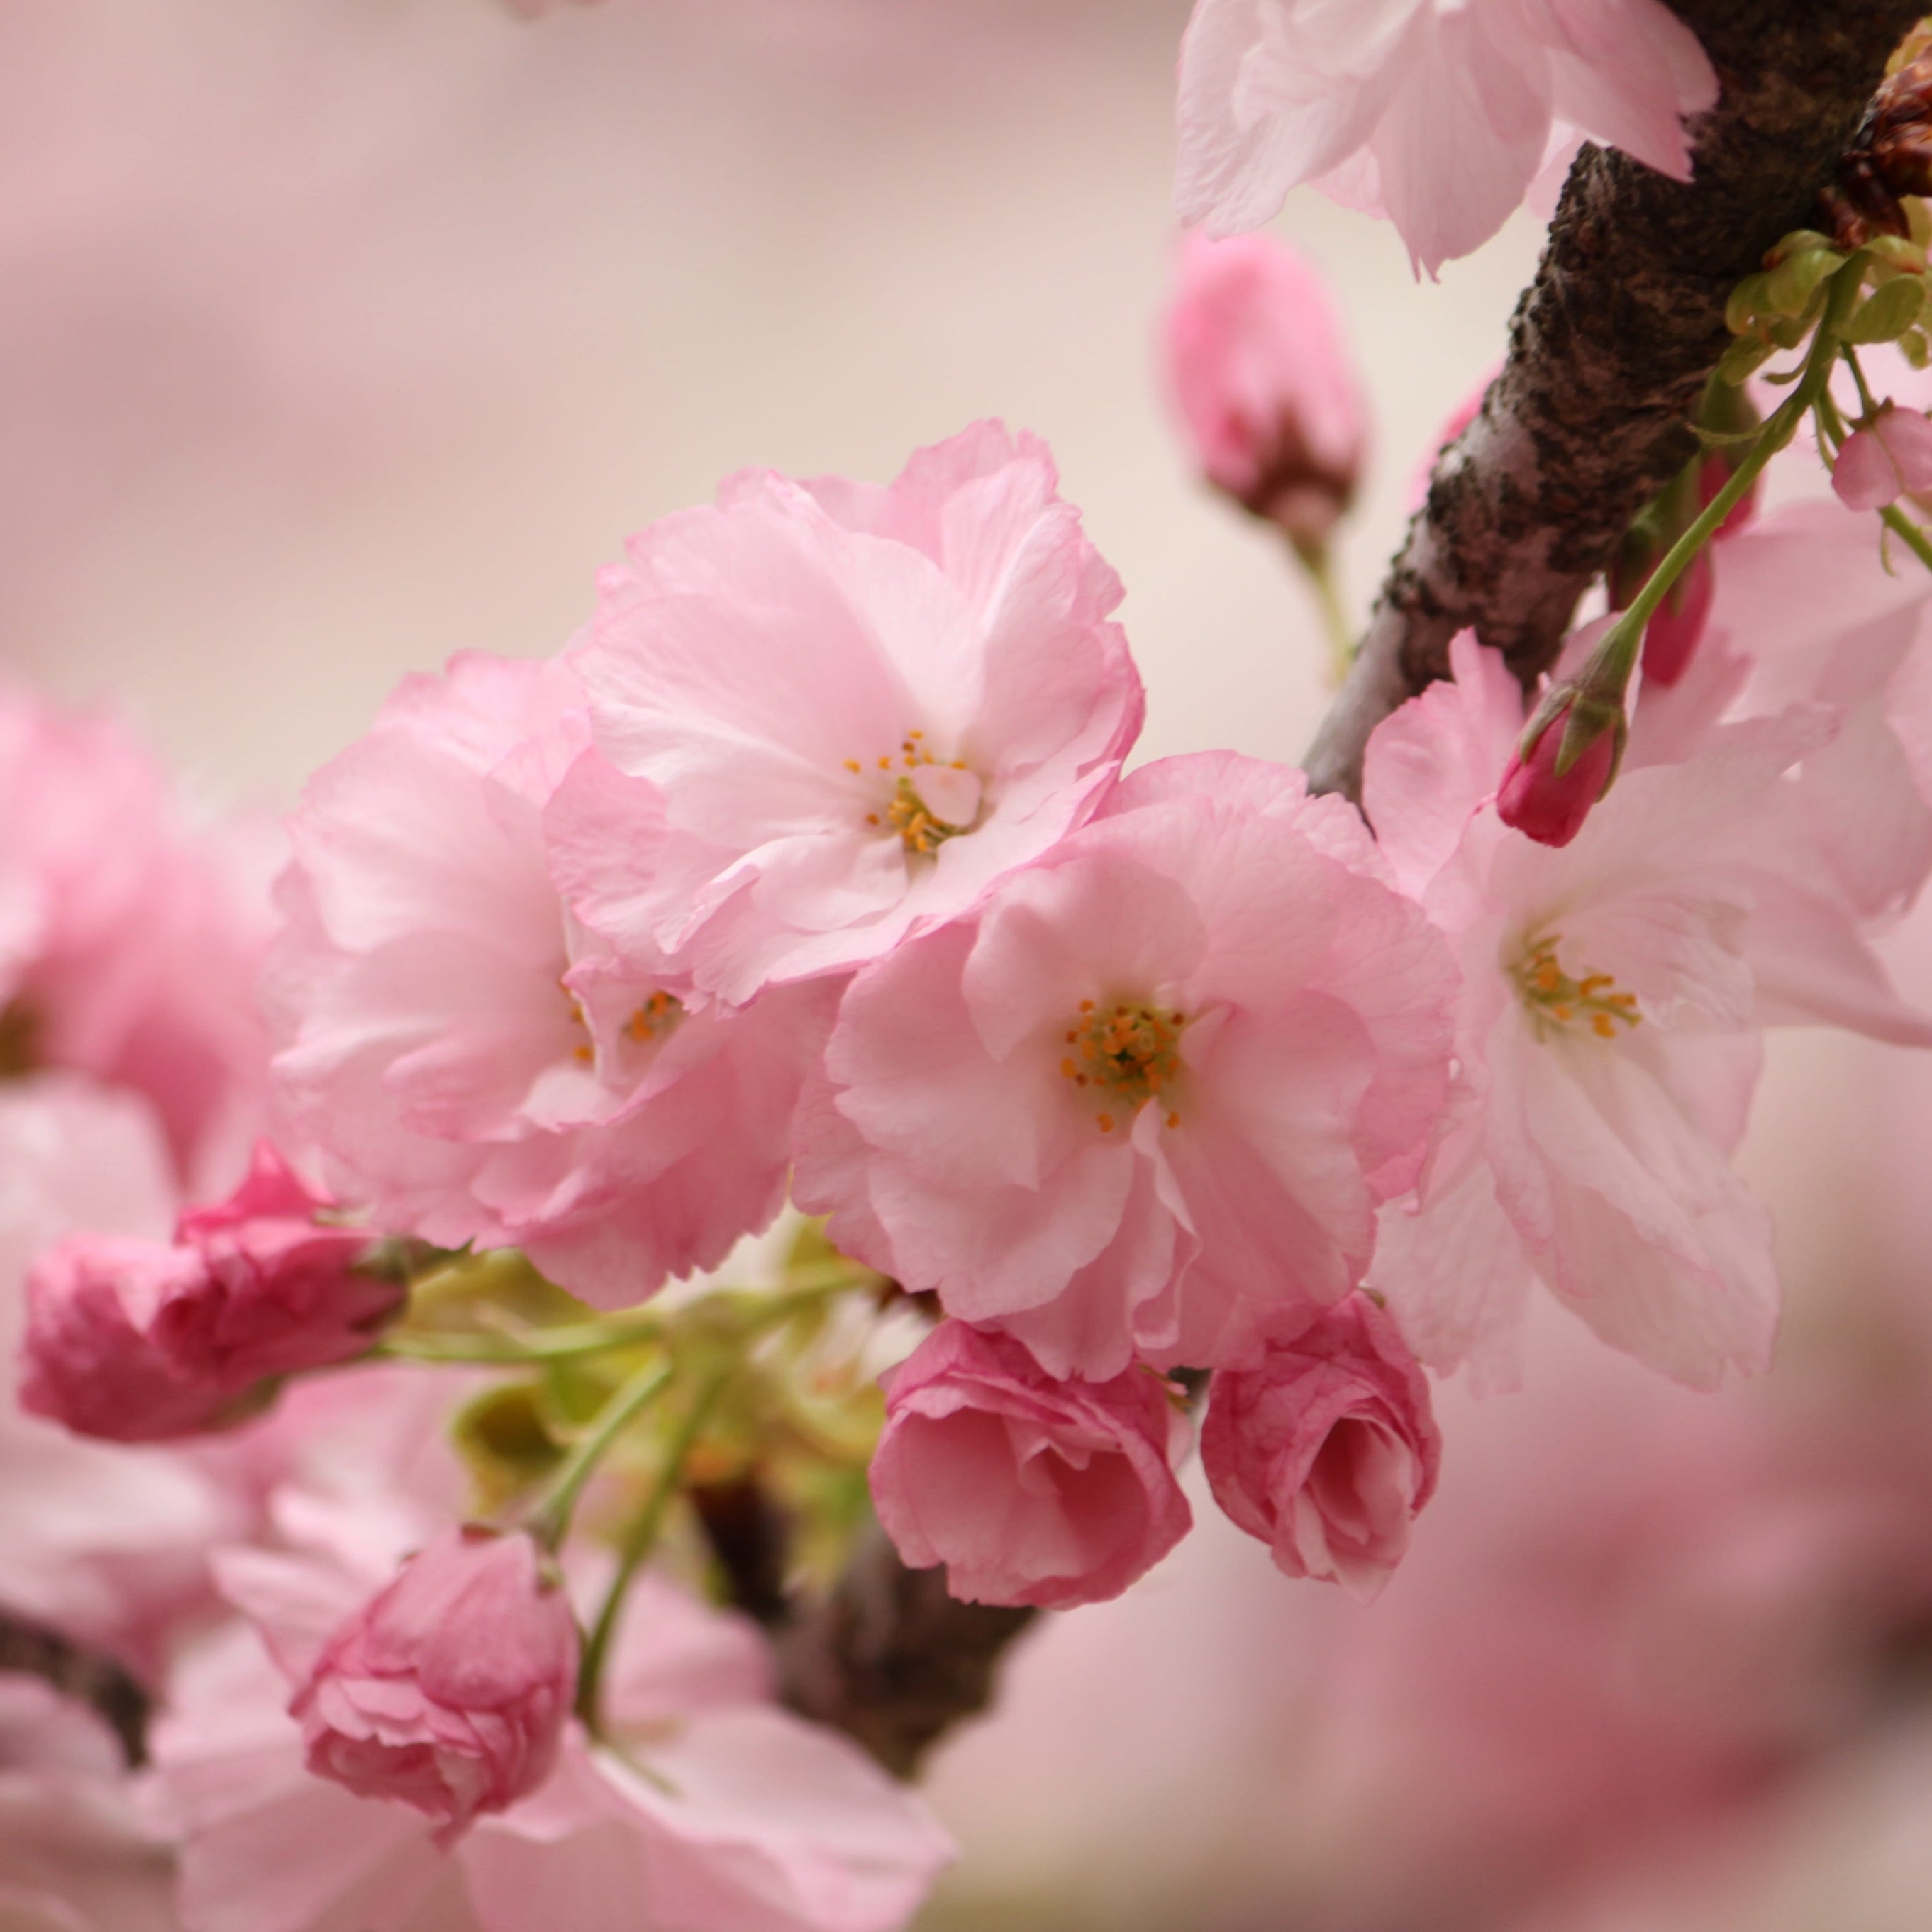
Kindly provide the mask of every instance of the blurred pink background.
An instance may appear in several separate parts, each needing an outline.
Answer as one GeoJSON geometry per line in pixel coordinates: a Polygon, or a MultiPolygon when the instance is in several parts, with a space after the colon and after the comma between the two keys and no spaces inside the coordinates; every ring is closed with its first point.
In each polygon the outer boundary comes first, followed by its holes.
{"type": "MultiPolygon", "coordinates": [[[[358,732],[396,678],[466,647],[548,653],[568,638],[625,533],[752,464],[885,478],[912,448],[987,414],[1041,431],[1130,592],[1124,615],[1150,690],[1147,755],[1219,745],[1293,759],[1325,699],[1317,613],[1269,536],[1210,502],[1184,469],[1152,380],[1150,341],[1167,265],[1172,74],[1185,0],[609,0],[521,22],[497,0],[0,0],[0,668],[67,700],[111,699],[215,802],[286,804],[307,772],[358,732]]],[[[1053,1623],[1021,1654],[1001,1712],[947,1748],[932,1789],[966,1851],[926,1923],[1026,1932],[1458,1932],[1458,1928],[1918,1928],[1932,1894],[1932,1070],[1862,1042],[1778,1038],[1746,1167],[1777,1210],[1793,1306],[1781,1368],[1765,1385],[1714,1401],[1678,1394],[1552,1324],[1536,1391],[1481,1405],[1446,1394],[1450,1466],[1408,1569],[1371,1610],[1284,1580],[1205,1503],[1196,1538],[1124,1602],[1053,1623]]],[[[1353,602],[1364,610],[1438,424],[1494,361],[1539,238],[1528,217],[1436,286],[1416,286],[1393,232],[1305,195],[1278,225],[1333,278],[1373,397],[1376,467],[1342,552],[1353,602]]],[[[1921,995],[1932,998],[1932,930],[1903,940],[1921,995]]]]}

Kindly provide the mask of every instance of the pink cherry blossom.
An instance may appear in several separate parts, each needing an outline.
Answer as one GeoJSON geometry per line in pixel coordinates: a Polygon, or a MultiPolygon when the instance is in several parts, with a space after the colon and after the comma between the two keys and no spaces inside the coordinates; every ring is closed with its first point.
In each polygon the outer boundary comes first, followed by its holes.
{"type": "Polygon", "coordinates": [[[1256,514],[1274,520],[1298,544],[1318,547],[1352,500],[1364,459],[1367,435],[1364,407],[1329,291],[1312,267],[1281,243],[1264,236],[1238,237],[1218,243],[1197,232],[1183,237],[1165,328],[1167,382],[1198,466],[1210,484],[1256,514]]]}
{"type": "Polygon", "coordinates": [[[448,1532],[406,1562],[397,1576],[332,1636],[289,1707],[302,1725],[308,1768],[362,1796],[392,1798],[422,1811],[453,1835],[481,1814],[502,1811],[542,1785],[551,1772],[577,1684],[578,1634],[560,1579],[544,1576],[543,1562],[528,1536],[466,1529],[448,1532]]]}
{"type": "Polygon", "coordinates": [[[1753,1372],[1768,1361],[1778,1306],[1768,1218],[1730,1168],[1760,1064],[1759,1027],[1766,1018],[1858,1019],[1892,1037],[1927,1037],[1928,1024],[1898,1004],[1851,921],[1814,891],[1797,827],[1802,793],[1790,774],[1832,737],[1834,716],[1809,705],[1709,730],[1693,757],[1628,770],[1571,844],[1558,850],[1514,836],[1496,817],[1483,773],[1496,770],[1520,726],[1521,695],[1499,658],[1464,635],[1452,648],[1456,682],[1437,686],[1386,720],[1371,742],[1364,802],[1397,874],[1458,944],[1465,975],[1456,1051],[1466,1090],[1414,1201],[1385,1212],[1372,1275],[1423,1360],[1443,1371],[1473,1358],[1487,1379],[1508,1381],[1528,1289],[1539,1278],[1606,1341],[1688,1384],[1713,1386],[1728,1368],[1753,1372]]]}
{"type": "Polygon", "coordinates": [[[1692,32],[1659,0],[1198,0],[1181,56],[1178,200],[1183,218],[1222,235],[1257,227],[1272,217],[1292,186],[1317,181],[1354,205],[1377,207],[1393,219],[1417,262],[1430,272],[1486,242],[1523,200],[1562,129],[1574,130],[1681,181],[1690,176],[1690,148],[1683,119],[1714,106],[1718,89],[1712,67],[1692,32]]]}
{"type": "Polygon", "coordinates": [[[977,916],[910,943],[855,980],[801,1120],[795,1195],[812,1211],[830,1211],[832,1239],[915,1288],[937,1288],[950,1314],[1016,1334],[1052,1374],[1111,1379],[1136,1354],[1162,1365],[1215,1366],[1240,1359],[1271,1307],[1336,1301],[1358,1281],[1372,1243],[1376,1204],[1411,1185],[1443,1100],[1453,974],[1440,940],[1416,909],[1384,884],[1381,860],[1351,806],[1310,797],[1298,772],[1226,754],[1160,761],[1127,780],[1099,819],[997,890],[977,916]]]}
{"type": "Polygon", "coordinates": [[[324,1530],[295,1552],[236,1551],[224,1575],[256,1629],[234,1626],[189,1659],[171,1682],[168,1713],[154,1732],[154,1816],[182,1840],[181,1911],[187,1932],[323,1932],[344,1923],[429,1924],[448,1932],[608,1932],[615,1912],[668,1925],[729,1924],[745,1932],[896,1932],[911,1916],[951,1846],[922,1806],[844,1738],[804,1723],[773,1706],[770,1655],[748,1624],[709,1611],[668,1583],[646,1575],[627,1598],[604,1689],[605,1738],[594,1741],[572,1720],[546,1782],[501,1812],[483,1813],[453,1842],[410,1806],[358,1798],[305,1768],[301,1729],[286,1711],[288,1693],[322,1655],[328,1628],[370,1586],[369,1559],[393,1540],[376,1519],[284,1510],[284,1521],[324,1530]]]}
{"type": "Polygon", "coordinates": [[[224,1180],[259,1126],[266,1052],[253,1004],[253,981],[268,926],[267,910],[250,878],[244,840],[188,828],[156,764],[111,720],[95,716],[62,716],[0,688],[0,1076],[38,1068],[71,1070],[142,1094],[164,1124],[182,1180],[194,1186],[224,1180]]]}
{"type": "MultiPolygon", "coordinates": [[[[1800,763],[1794,775],[1798,805],[1788,824],[1780,860],[1786,876],[1808,875],[1807,909],[1781,919],[1793,946],[1808,932],[1816,958],[1804,977],[1816,984],[1829,971],[1842,983],[1852,970],[1840,934],[1848,926],[1879,930],[1915,901],[1932,869],[1932,578],[1888,566],[1869,520],[1828,498],[1784,507],[1724,544],[1707,642],[1678,685],[1667,690],[1647,686],[1634,724],[1628,760],[1633,766],[1691,758],[1714,724],[1774,715],[1796,704],[1826,706],[1838,719],[1836,732],[1800,763]]],[[[1844,1014],[1813,1014],[1888,1036],[1880,1016],[1888,998],[1870,973],[1861,973],[1867,992],[1844,1014]]]]}
{"type": "Polygon", "coordinates": [[[1426,1378],[1389,1316],[1359,1292],[1330,1311],[1280,1322],[1255,1367],[1216,1372],[1202,1439],[1202,1460],[1217,1502],[1239,1526],[1268,1544],[1277,1568],[1288,1576],[1335,1580],[1364,1601],[1376,1596],[1407,1549],[1412,1521],[1433,1492],[1442,1454],[1426,1378]]]}
{"type": "MultiPolygon", "coordinates": [[[[784,989],[738,1012],[724,1011],[695,993],[688,980],[638,954],[623,964],[568,914],[546,865],[544,814],[590,737],[577,681],[562,666],[465,656],[442,677],[411,680],[390,701],[372,732],[314,779],[290,826],[297,859],[280,887],[288,924],[272,959],[272,1006],[282,1046],[274,1070],[292,1118],[324,1151],[334,1186],[383,1227],[448,1246],[518,1245],[563,1286],[608,1306],[639,1300],[671,1274],[717,1264],[741,1234],[766,1225],[782,1204],[790,1118],[805,1067],[819,1050],[836,988],[784,989]]],[[[654,864],[650,789],[601,767],[583,770],[568,788],[580,824],[606,824],[612,793],[631,813],[620,852],[634,879],[654,864]]]]}
{"type": "Polygon", "coordinates": [[[1916,410],[1898,408],[1888,400],[1845,442],[1832,468],[1833,490],[1847,507],[1858,512],[1876,512],[1893,505],[1901,494],[1932,490],[1932,421],[1916,410]]]}
{"type": "Polygon", "coordinates": [[[1566,705],[1545,724],[1526,754],[1520,745],[1512,752],[1497,791],[1496,810],[1503,823],[1546,846],[1563,847],[1573,841],[1609,786],[1617,758],[1617,736],[1614,729],[1604,730],[1578,754],[1566,772],[1558,768],[1573,707],[1566,705]]]}
{"type": "Polygon", "coordinates": [[[1168,1464],[1172,1412],[1160,1380],[1136,1367],[1102,1383],[1049,1377],[1017,1341],[949,1320],[887,1378],[887,1421],[872,1467],[872,1488],[880,1520],[910,1567],[946,1564],[950,1593],[964,1600],[1062,1610],[1117,1597],[1179,1542],[1191,1526],[1191,1513],[1168,1464]]]}
{"type": "Polygon", "coordinates": [[[108,1234],[76,1234],[44,1255],[30,1272],[22,1406],[84,1434],[129,1442],[154,1441],[208,1430],[238,1418],[252,1392],[275,1376],[326,1366],[366,1352],[374,1330],[401,1300],[400,1288],[356,1271],[371,1244],[366,1232],[316,1224],[320,1201],[296,1179],[272,1146],[262,1144],[248,1180],[229,1201],[181,1216],[172,1246],[108,1234]]]}
{"type": "Polygon", "coordinates": [[[82,1438],[19,1410],[10,1372],[25,1318],[22,1282],[30,1258],[79,1227],[111,1229],[140,1241],[165,1238],[176,1209],[170,1154],[151,1108],[132,1091],[98,1088],[78,1075],[44,1072],[0,1084],[0,1359],[9,1384],[0,1391],[0,1520],[6,1526],[5,1562],[0,1565],[0,1604],[8,1612],[114,1655],[141,1676],[152,1678],[183,1630],[205,1618],[213,1603],[206,1558],[212,1544],[240,1532],[244,1513],[227,1489],[187,1456],[164,1450],[133,1450],[82,1438]]]}
{"type": "MultiPolygon", "coordinates": [[[[630,959],[668,948],[703,988],[742,1002],[765,984],[843,971],[970,908],[1000,875],[1036,856],[1094,810],[1140,729],[1143,696],[1120,630],[1107,620],[1122,590],[1085,539],[1043,445],[985,423],[916,457],[888,488],[752,472],[726,484],[717,504],[670,517],[632,539],[626,563],[605,572],[590,638],[569,656],[590,688],[598,746],[617,769],[659,788],[663,836],[651,893],[622,866],[613,888],[574,892],[576,911],[630,959]]],[[[590,835],[621,861],[626,831],[616,814],[590,835]]],[[[586,876],[585,836],[560,806],[560,831],[586,876]]]]}

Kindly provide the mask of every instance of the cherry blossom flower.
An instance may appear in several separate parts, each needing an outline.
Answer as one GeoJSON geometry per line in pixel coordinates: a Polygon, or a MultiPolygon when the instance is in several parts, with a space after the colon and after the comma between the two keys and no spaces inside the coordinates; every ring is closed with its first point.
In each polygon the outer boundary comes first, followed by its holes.
{"type": "Polygon", "coordinates": [[[1328,186],[1342,200],[1388,213],[1418,264],[1431,272],[1486,241],[1524,199],[1550,149],[1572,130],[1682,181],[1692,172],[1684,119],[1715,104],[1717,80],[1694,34],[1659,0],[1471,0],[1460,6],[1444,0],[1198,0],[1183,48],[1179,111],[1180,149],[1178,196],[1183,218],[1222,235],[1257,227],[1277,212],[1288,188],[1308,181],[1328,186]]]}
{"type": "Polygon", "coordinates": [[[1466,1090],[1413,1202],[1385,1212],[1372,1275],[1422,1359],[1442,1371],[1473,1358],[1486,1380],[1508,1382],[1528,1290],[1538,1278],[1606,1341],[1680,1380],[1701,1387],[1767,1364],[1778,1306],[1768,1216],[1730,1168],[1760,1064],[1759,1027],[1770,1017],[1862,1023],[1893,1038],[1932,1038],[1932,1028],[1896,1000],[1852,921],[1818,894],[1799,831],[1801,790],[1786,775],[1829,741],[1838,719],[1815,705],[1707,729],[1692,757],[1629,769],[1572,844],[1559,850],[1521,838],[1496,817],[1490,786],[1521,727],[1521,694],[1498,658],[1464,635],[1451,648],[1456,682],[1435,686],[1385,721],[1370,745],[1364,802],[1396,874],[1456,941],[1465,974],[1456,1053],[1466,1090]]]}
{"type": "Polygon", "coordinates": [[[1442,1450],[1425,1377],[1389,1316],[1359,1292],[1333,1309],[1315,1316],[1294,1315],[1272,1325],[1262,1359],[1254,1368],[1220,1371],[1213,1379],[1202,1456],[1217,1502],[1238,1526],[1268,1544],[1277,1568],[1288,1576],[1335,1580],[1364,1601],[1377,1595],[1407,1549],[1411,1523],[1434,1490],[1442,1450]]]}
{"type": "Polygon", "coordinates": [[[310,1504],[280,1514],[308,1538],[289,1552],[238,1550],[224,1561],[225,1584],[256,1626],[233,1625],[188,1658],[172,1680],[168,1714],[155,1730],[152,1816],[182,1840],[180,1910],[188,1932],[317,1932],[346,1922],[434,1925],[442,1932],[602,1932],[618,1912],[668,1925],[728,1924],[746,1932],[892,1932],[909,1918],[952,1847],[922,1806],[844,1738],[795,1718],[772,1704],[770,1655],[748,1624],[708,1611],[667,1582],[644,1576],[628,1598],[605,1687],[606,1740],[594,1741],[572,1720],[546,1782],[500,1813],[481,1814],[453,1844],[410,1805],[357,1796],[304,1768],[301,1728],[286,1706],[337,1627],[400,1555],[396,1528],[380,1509],[310,1504]]]}
{"type": "Polygon", "coordinates": [[[25,1316],[22,1282],[30,1257],[79,1227],[112,1230],[139,1240],[164,1238],[176,1209],[170,1155],[151,1108],[134,1092],[98,1088],[76,1075],[44,1072],[0,1085],[0,1364],[6,1365],[8,1385],[0,1390],[0,1519],[6,1526],[6,1562],[0,1566],[0,1606],[14,1615],[115,1656],[141,1676],[152,1677],[183,1629],[205,1618],[213,1605],[206,1556],[213,1544],[241,1532],[246,1513],[228,1488],[189,1457],[170,1450],[135,1450],[83,1439],[20,1411],[10,1376],[25,1316]]]}
{"type": "Polygon", "coordinates": [[[1288,248],[1266,236],[1244,236],[1216,242],[1197,232],[1183,237],[1164,334],[1167,381],[1197,464],[1210,484],[1256,514],[1276,522],[1299,546],[1318,550],[1353,498],[1364,463],[1368,434],[1364,404],[1328,290],[1313,268],[1288,248]]]}
{"type": "MultiPolygon", "coordinates": [[[[650,892],[626,868],[611,890],[574,892],[575,910],[629,959],[668,950],[702,988],[741,1002],[766,984],[846,970],[970,908],[1001,874],[1038,856],[1095,809],[1140,728],[1144,700],[1122,634],[1108,619],[1122,590],[1083,536],[1043,445],[984,423],[915,457],[888,488],[752,472],[726,484],[717,504],[669,518],[632,540],[626,562],[604,573],[590,636],[568,656],[590,689],[598,746],[619,770],[659,788],[662,832],[650,892]]],[[[560,836],[585,842],[561,803],[560,836]]],[[[596,836],[621,840],[616,820],[596,836]]]]}
{"type": "Polygon", "coordinates": [[[827,1052],[827,1074],[802,1110],[796,1198],[812,1211],[830,1210],[832,1239],[915,1288],[937,1288],[950,1314],[1016,1334],[1052,1374],[1108,1380],[1138,1354],[1156,1364],[1214,1366],[1241,1359],[1270,1307],[1336,1301],[1358,1280],[1372,1243],[1376,1204],[1412,1184],[1443,1099],[1453,974],[1439,939],[1414,907],[1383,884],[1381,860],[1351,806],[1310,797],[1298,772],[1226,753],[1158,762],[1124,782],[1103,816],[998,890],[977,916],[908,944],[854,981],[827,1052]]]}
{"type": "Polygon", "coordinates": [[[371,1245],[366,1232],[316,1225],[314,1210],[323,1204],[295,1178],[271,1145],[262,1144],[248,1180],[228,1202],[181,1216],[172,1245],[93,1232],[73,1235],[40,1258],[29,1274],[22,1406],[82,1433],[128,1442],[154,1441],[208,1430],[240,1418],[257,1388],[276,1376],[327,1366],[366,1352],[375,1328],[400,1302],[400,1288],[356,1271],[371,1245]]]}
{"type": "Polygon", "coordinates": [[[289,1706],[302,1725],[308,1768],[364,1796],[392,1798],[426,1814],[452,1838],[482,1814],[501,1812],[543,1784],[553,1768],[577,1682],[578,1637],[568,1600],[528,1536],[466,1528],[448,1532],[406,1561],[394,1579],[334,1633],[289,1706]]]}
{"type": "Polygon", "coordinates": [[[1901,494],[1932,490],[1932,421],[1915,410],[1899,408],[1888,400],[1845,441],[1832,469],[1833,490],[1848,508],[1861,512],[1881,510],[1895,502],[1901,494]]]}
{"type": "Polygon", "coordinates": [[[1101,1384],[1048,1377],[1014,1340],[946,1321],[887,1378],[887,1421],[872,1466],[871,1484],[880,1521],[911,1568],[946,1564],[950,1594],[964,1600],[1062,1610],[1117,1597],[1177,1544],[1191,1526],[1191,1513],[1169,1465],[1172,1411],[1161,1381],[1137,1367],[1101,1384]]]}
{"type": "Polygon", "coordinates": [[[268,918],[252,891],[244,840],[188,829],[155,763],[111,720],[95,716],[62,716],[0,688],[0,1078],[44,1068],[71,1070],[142,1094],[164,1124],[181,1180],[194,1186],[226,1183],[259,1126],[266,1053],[251,993],[268,918]]]}
{"type": "MultiPolygon", "coordinates": [[[[1802,802],[1786,830],[1782,866],[1809,876],[1812,907],[1802,921],[1821,959],[1807,978],[1816,982],[1835,956],[1841,987],[1852,968],[1841,935],[1848,924],[1880,929],[1915,902],[1932,869],[1932,579],[1888,567],[1867,519],[1827,499],[1785,506],[1724,544],[1708,642],[1676,687],[1646,686],[1634,723],[1628,761],[1633,767],[1691,757],[1714,724],[1775,715],[1796,704],[1827,706],[1839,721],[1834,734],[1798,764],[1793,776],[1802,802]]],[[[1838,1021],[1888,1037],[1911,1037],[1885,1023],[1888,997],[1867,976],[1868,997],[1838,1021]]],[[[1796,914],[1783,920],[1789,945],[1802,938],[1796,914]]],[[[1781,1007],[1773,1017],[1799,1016],[1781,1007]]]]}
{"type": "MultiPolygon", "coordinates": [[[[272,1004],[282,1048],[274,1067],[294,1120],[322,1148],[337,1192],[368,1208],[377,1226],[449,1246],[518,1245],[563,1286],[608,1306],[634,1303],[673,1274],[716,1264],[741,1235],[767,1223],[782,1203],[790,1117],[803,1071],[824,1035],[832,988],[785,989],[740,1012],[724,1012],[662,966],[620,963],[565,910],[546,865],[544,812],[589,740],[576,680],[560,665],[459,656],[443,678],[410,680],[389,703],[371,734],[317,776],[290,824],[297,858],[279,889],[289,924],[272,958],[272,1004]]],[[[646,787],[590,772],[572,795],[599,803],[614,788],[632,808],[646,787]]],[[[634,872],[651,865],[648,797],[624,850],[634,872]]]]}

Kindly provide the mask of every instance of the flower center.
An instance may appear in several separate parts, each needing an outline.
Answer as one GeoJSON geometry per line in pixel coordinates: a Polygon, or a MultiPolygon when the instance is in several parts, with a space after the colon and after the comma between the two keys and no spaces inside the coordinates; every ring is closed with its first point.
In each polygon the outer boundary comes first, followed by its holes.
{"type": "MultiPolygon", "coordinates": [[[[1141,1003],[1120,1002],[1105,1006],[1090,1000],[1081,1002],[1079,1020],[1064,1035],[1070,1052],[1061,1061],[1062,1076],[1106,1105],[1096,1117],[1100,1132],[1108,1134],[1146,1102],[1172,1088],[1180,1074],[1179,1043],[1186,1022],[1184,1014],[1141,1003]]],[[[1168,1126],[1179,1126],[1179,1114],[1168,1112],[1168,1126]]]]}
{"type": "Polygon", "coordinates": [[[1634,1028],[1642,1022],[1634,994],[1616,990],[1613,976],[1589,972],[1580,980],[1572,978],[1562,969],[1556,954],[1562,935],[1552,934],[1531,943],[1514,970],[1520,994],[1536,1027],[1539,1040],[1546,1038],[1550,1025],[1568,1030],[1585,1025],[1598,1038],[1614,1039],[1619,1026],[1634,1028]]]}
{"type": "Polygon", "coordinates": [[[32,1007],[22,1000],[0,1006],[0,1078],[22,1077],[32,1072],[38,1063],[37,1048],[40,1030],[38,1018],[32,1007]]]}
{"type": "MultiPolygon", "coordinates": [[[[942,763],[926,747],[924,732],[915,729],[907,733],[896,754],[879,757],[875,765],[879,774],[896,774],[890,796],[865,817],[868,826],[896,832],[908,853],[930,856],[942,842],[973,830],[981,815],[983,784],[962,759],[942,763]]],[[[856,776],[868,770],[861,760],[848,758],[844,768],[856,776]]]]}
{"type": "MultiPolygon", "coordinates": [[[[681,1000],[665,991],[655,990],[629,1016],[621,1029],[622,1037],[640,1046],[667,1037],[684,1015],[681,1000]]],[[[590,1032],[590,1020],[580,1000],[565,988],[571,1003],[572,1022],[588,1036],[590,1032]]],[[[573,1048],[573,1058],[582,1065],[595,1064],[597,1050],[592,1040],[587,1037],[573,1048]]]]}

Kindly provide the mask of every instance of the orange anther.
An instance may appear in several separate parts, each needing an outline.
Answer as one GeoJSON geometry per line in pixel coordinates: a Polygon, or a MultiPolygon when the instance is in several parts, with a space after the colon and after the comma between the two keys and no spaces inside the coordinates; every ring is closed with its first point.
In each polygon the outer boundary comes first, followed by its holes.
{"type": "Polygon", "coordinates": [[[1098,1118],[1098,1123],[1100,1130],[1105,1134],[1112,1131],[1115,1124],[1111,1114],[1102,1113],[1098,1118]]]}

